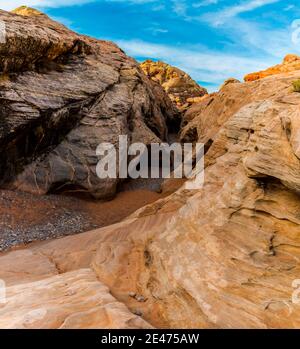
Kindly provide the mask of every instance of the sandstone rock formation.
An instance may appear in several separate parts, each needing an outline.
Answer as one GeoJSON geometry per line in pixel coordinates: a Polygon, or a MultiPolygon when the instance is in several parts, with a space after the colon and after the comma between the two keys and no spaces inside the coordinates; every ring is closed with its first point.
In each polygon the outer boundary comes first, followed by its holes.
{"type": "MultiPolygon", "coordinates": [[[[125,304],[132,313],[138,314],[154,327],[191,328],[300,328],[300,307],[294,296],[295,286],[300,274],[299,252],[300,246],[300,141],[300,94],[294,93],[290,87],[292,82],[300,77],[300,70],[244,84],[230,84],[191,109],[186,120],[185,136],[190,122],[196,130],[194,137],[208,143],[206,158],[205,181],[203,188],[196,190],[187,190],[186,184],[175,193],[139,210],[123,222],[94,231],[41,244],[0,255],[0,278],[6,281],[10,294],[6,305],[0,307],[0,323],[5,324],[8,318],[12,327],[24,326],[24,320],[28,319],[32,326],[47,326],[58,327],[64,324],[71,327],[95,326],[107,326],[100,315],[95,310],[91,294],[105,285],[117,301],[125,304]],[[68,297],[61,294],[53,286],[65,278],[72,285],[67,290],[75,288],[79,293],[68,297]],[[79,298],[87,301],[78,316],[65,311],[67,303],[78,314],[76,302],[79,298]],[[49,287],[42,307],[34,299],[45,285],[49,287]],[[77,287],[78,278],[91,280],[86,296],[81,293],[81,288],[87,287],[84,281],[77,287]],[[27,300],[22,308],[18,300],[24,292],[27,300]],[[63,299],[66,305],[61,310],[55,305],[63,299]],[[82,269],[92,269],[97,276],[98,285],[90,272],[82,269]],[[86,313],[92,313],[91,322],[87,320],[86,313]],[[54,301],[50,293],[57,295],[54,301]],[[56,315],[61,321],[55,323],[56,315]]],[[[106,289],[98,295],[106,294],[106,289]]],[[[126,319],[131,318],[127,312],[126,319]]]]}
{"type": "Polygon", "coordinates": [[[78,35],[36,11],[26,8],[20,8],[14,13],[0,12],[0,19],[6,23],[6,43],[0,45],[0,99],[0,142],[1,146],[0,179],[2,186],[40,194],[51,192],[59,188],[70,186],[89,192],[97,198],[111,197],[115,194],[118,180],[99,180],[95,171],[98,160],[96,153],[97,146],[103,142],[117,143],[119,134],[128,135],[129,143],[139,141],[148,144],[154,141],[166,140],[169,127],[179,115],[161,87],[147,79],[135,61],[127,56],[115,44],[78,35]]]}
{"type": "MultiPolygon", "coordinates": [[[[0,302],[0,328],[300,328],[300,301],[295,288],[300,285],[300,94],[292,91],[292,82],[300,78],[297,56],[287,56],[283,68],[274,69],[275,74],[263,73],[245,84],[230,80],[216,93],[204,96],[185,113],[180,137],[182,141],[204,142],[206,146],[204,187],[190,190],[188,180],[176,192],[138,210],[122,222],[96,230],[47,242],[42,242],[0,254],[0,278],[6,285],[6,300],[0,302]]],[[[21,16],[0,11],[0,17],[7,25],[7,43],[0,45],[0,89],[1,103],[0,108],[1,180],[4,185],[40,194],[48,192],[59,186],[72,185],[80,187],[98,197],[113,195],[117,182],[97,181],[94,170],[96,161],[95,150],[99,142],[107,141],[115,143],[119,134],[126,133],[132,141],[159,141],[167,138],[168,130],[179,115],[159,84],[150,81],[142,72],[135,61],[129,58],[114,44],[80,36],[35,11],[20,9],[21,16]]],[[[165,182],[165,192],[172,192],[171,185],[165,182]]]]}
{"type": "Polygon", "coordinates": [[[89,269],[82,269],[77,271],[51,277],[47,279],[26,284],[8,287],[6,292],[7,302],[5,306],[1,309],[2,316],[0,322],[0,329],[34,329],[38,328],[49,329],[57,328],[64,329],[103,329],[107,328],[112,329],[134,329],[138,328],[143,329],[149,329],[153,327],[137,316],[131,313],[124,304],[118,302],[111,295],[107,287],[97,280],[95,273],[89,269]]]}
{"type": "Polygon", "coordinates": [[[296,70],[295,72],[280,75],[270,76],[262,80],[257,80],[251,83],[239,83],[225,84],[218,93],[214,93],[209,95],[200,103],[195,104],[187,111],[183,117],[182,126],[180,137],[182,141],[198,141],[204,143],[208,149],[222,125],[244,106],[255,101],[263,101],[272,97],[282,101],[288,105],[292,95],[292,82],[296,80],[299,74],[296,70]]]}
{"type": "Polygon", "coordinates": [[[147,76],[154,81],[158,82],[165,90],[171,99],[179,109],[184,108],[194,103],[197,103],[201,97],[207,94],[207,90],[199,85],[187,74],[181,70],[177,68],[171,66],[163,62],[155,62],[148,60],[141,64],[141,67],[147,76]]]}
{"type": "Polygon", "coordinates": [[[249,74],[244,77],[245,81],[253,81],[264,78],[271,75],[275,75],[283,73],[291,72],[300,69],[300,56],[289,54],[284,59],[282,63],[274,66],[263,71],[252,73],[249,74]]]}
{"type": "Polygon", "coordinates": [[[46,17],[47,16],[43,13],[37,10],[38,9],[31,8],[27,6],[21,6],[11,11],[13,13],[24,16],[42,16],[46,17]]]}
{"type": "Polygon", "coordinates": [[[220,89],[221,90],[227,86],[227,85],[235,83],[240,83],[240,81],[234,78],[228,78],[228,80],[227,78],[221,86],[220,89]]]}

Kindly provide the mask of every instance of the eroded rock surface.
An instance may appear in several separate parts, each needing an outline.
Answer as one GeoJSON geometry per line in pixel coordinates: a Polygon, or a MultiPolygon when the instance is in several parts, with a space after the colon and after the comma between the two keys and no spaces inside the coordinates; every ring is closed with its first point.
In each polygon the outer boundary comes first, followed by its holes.
{"type": "Polygon", "coordinates": [[[164,89],[167,93],[176,106],[181,110],[186,108],[194,103],[197,103],[203,96],[207,94],[207,90],[196,83],[188,74],[177,68],[165,63],[160,61],[156,62],[148,60],[141,64],[141,67],[147,76],[154,81],[159,83],[164,89]]]}
{"type": "Polygon", "coordinates": [[[97,198],[111,197],[115,194],[118,180],[100,180],[96,174],[97,155],[96,148],[102,141],[117,144],[119,135],[128,135],[129,143],[140,141],[146,144],[167,139],[168,126],[178,114],[175,108],[161,87],[147,79],[135,61],[127,56],[113,43],[97,40],[72,32],[62,25],[53,21],[46,16],[33,14],[27,10],[16,11],[21,15],[0,11],[0,19],[6,23],[6,43],[0,45],[0,94],[1,102],[0,111],[1,183],[7,187],[38,194],[44,194],[66,186],[71,186],[88,192],[97,198]]]}
{"type": "Polygon", "coordinates": [[[263,71],[255,72],[256,73],[251,73],[245,76],[245,81],[253,81],[261,79],[271,75],[275,75],[283,73],[291,72],[300,69],[300,56],[291,54],[288,54],[284,59],[282,63],[269,68],[263,71]]]}
{"type": "Polygon", "coordinates": [[[195,104],[187,110],[183,117],[182,128],[180,136],[182,141],[198,141],[204,143],[208,150],[218,132],[223,125],[228,120],[238,111],[244,106],[256,101],[263,101],[271,98],[273,100],[278,101],[284,105],[297,104],[298,93],[293,93],[293,88],[292,83],[300,77],[300,70],[289,73],[270,76],[262,80],[257,80],[250,83],[238,83],[238,82],[226,84],[221,88],[219,92],[208,95],[199,103],[195,104]]]}
{"type": "MultiPolygon", "coordinates": [[[[80,273],[81,268],[91,268],[96,274],[99,281],[107,286],[114,297],[155,327],[212,328],[300,328],[300,308],[294,297],[294,281],[299,279],[300,271],[299,255],[300,245],[300,195],[299,114],[300,94],[292,92],[289,83],[300,76],[300,71],[244,84],[230,84],[214,96],[215,101],[203,107],[203,119],[213,103],[223,123],[212,124],[214,138],[206,156],[205,185],[200,190],[187,190],[185,185],[175,193],[143,208],[121,223],[95,231],[33,246],[25,250],[14,251],[0,256],[0,278],[6,280],[10,286],[35,282],[49,278],[49,274],[80,273]],[[38,262],[39,268],[29,267],[38,262]]],[[[0,322],[8,314],[0,311],[0,322]]]]}
{"type": "MultiPolygon", "coordinates": [[[[194,190],[187,190],[188,181],[176,192],[142,208],[120,223],[78,235],[32,245],[26,248],[0,254],[0,277],[7,285],[7,303],[0,305],[0,327],[29,328],[139,328],[157,327],[174,328],[300,328],[300,308],[295,287],[300,273],[300,94],[292,91],[292,82],[300,78],[300,71],[295,70],[251,82],[225,84],[219,92],[206,96],[185,114],[181,140],[205,142],[206,148],[204,187],[194,190]]],[[[61,150],[82,143],[82,138],[72,138],[82,126],[85,136],[97,129],[98,116],[113,102],[116,118],[107,120],[110,138],[114,130],[110,121],[122,120],[123,112],[128,106],[116,91],[128,91],[129,84],[138,95],[130,106],[145,106],[134,117],[130,133],[132,139],[164,137],[167,122],[161,112],[161,104],[165,97],[151,105],[156,98],[150,84],[132,61],[122,54],[114,45],[107,43],[92,44],[92,39],[80,38],[93,50],[89,54],[80,52],[79,57],[72,51],[70,61],[59,74],[52,68],[45,73],[36,71],[37,67],[28,67],[24,73],[17,70],[21,62],[12,57],[11,64],[15,72],[3,81],[6,97],[8,110],[13,110],[9,120],[4,119],[2,133],[12,132],[12,146],[18,143],[14,135],[19,126],[28,135],[27,120],[40,120],[44,98],[50,98],[53,105],[65,105],[62,101],[68,100],[68,75],[70,64],[91,64],[91,68],[85,67],[84,74],[96,78],[100,74],[105,92],[89,111],[58,145],[44,153],[45,158],[35,160],[19,175],[30,188],[31,168],[41,168],[61,150]],[[64,74],[64,87],[53,97],[48,90],[35,98],[26,90],[33,88],[37,77],[57,84],[60,74],[64,74]],[[99,55],[105,67],[104,71],[95,69],[94,55],[99,55]],[[111,50],[115,50],[116,63],[112,58],[111,50]],[[106,81],[101,75],[109,71],[106,81]],[[20,122],[10,124],[11,119],[20,122]],[[24,114],[31,118],[22,119],[24,114]]],[[[80,80],[76,89],[72,84],[77,103],[87,99],[80,80]]],[[[1,16],[23,24],[27,19],[2,12],[1,16]]],[[[46,59],[57,63],[52,57],[53,52],[45,50],[46,59]]],[[[93,92],[96,85],[87,85],[93,92]]],[[[51,112],[47,117],[53,121],[51,112]]]]}
{"type": "Polygon", "coordinates": [[[6,305],[0,305],[0,311],[2,315],[0,321],[0,328],[5,329],[72,329],[103,329],[107,328],[112,329],[149,329],[153,327],[148,324],[141,318],[131,313],[125,305],[119,302],[109,293],[109,289],[98,280],[94,272],[89,269],[81,269],[77,271],[66,273],[62,275],[53,276],[43,280],[15,286],[7,287],[6,294],[7,301],[6,305]]]}

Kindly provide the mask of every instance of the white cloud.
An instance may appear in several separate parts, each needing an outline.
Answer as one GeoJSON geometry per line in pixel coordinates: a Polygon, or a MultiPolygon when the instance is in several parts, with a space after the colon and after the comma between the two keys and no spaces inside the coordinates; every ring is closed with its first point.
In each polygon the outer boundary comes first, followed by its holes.
{"type": "Polygon", "coordinates": [[[279,0],[250,0],[252,1],[245,2],[235,6],[230,7],[224,10],[223,13],[224,14],[230,17],[232,17],[242,13],[252,11],[263,6],[264,6],[275,3],[281,1],[279,0]]]}
{"type": "Polygon", "coordinates": [[[218,4],[219,0],[204,0],[196,3],[194,3],[191,5],[195,8],[206,7],[204,6],[214,5],[218,4]]]}
{"type": "Polygon", "coordinates": [[[268,55],[279,58],[283,58],[286,54],[299,52],[299,48],[292,41],[292,27],[274,28],[266,28],[260,23],[243,20],[237,18],[232,20],[230,24],[222,28],[226,34],[230,36],[235,42],[254,54],[261,54],[268,55]]]}
{"type": "Polygon", "coordinates": [[[295,5],[289,5],[285,7],[284,10],[285,11],[289,11],[294,9],[295,7],[295,5]]]}
{"type": "Polygon", "coordinates": [[[161,3],[156,5],[155,4],[152,8],[152,11],[156,12],[165,10],[166,8],[165,4],[161,3]]]}
{"type": "Polygon", "coordinates": [[[145,31],[151,32],[152,36],[153,34],[154,36],[168,33],[169,31],[168,29],[162,28],[155,26],[151,26],[153,27],[145,28],[145,31]]]}
{"type": "Polygon", "coordinates": [[[238,5],[229,7],[214,13],[208,13],[196,18],[201,22],[207,23],[216,29],[222,31],[222,35],[226,37],[231,46],[231,50],[245,50],[249,56],[258,57],[266,57],[266,60],[278,63],[287,53],[300,53],[300,48],[292,42],[292,30],[288,25],[281,27],[267,26],[263,21],[259,21],[248,20],[240,17],[237,15],[271,4],[279,2],[282,0],[252,0],[250,1],[241,3],[238,5]]]}
{"type": "Polygon", "coordinates": [[[179,16],[185,17],[187,12],[188,7],[185,1],[183,0],[172,0],[173,7],[172,10],[179,16]]]}
{"type": "Polygon", "coordinates": [[[275,63],[272,61],[267,61],[264,59],[258,59],[245,57],[232,54],[228,54],[201,49],[197,49],[155,44],[149,42],[134,40],[116,40],[117,44],[131,56],[140,57],[144,59],[150,58],[154,58],[162,60],[179,68],[187,72],[196,80],[213,84],[215,90],[226,78],[233,77],[240,79],[249,72],[257,71],[259,69],[264,69],[275,63]]]}
{"type": "Polygon", "coordinates": [[[246,12],[250,12],[261,7],[279,2],[280,0],[249,0],[251,1],[241,2],[240,4],[227,7],[221,10],[214,13],[209,13],[203,16],[206,20],[212,24],[212,25],[217,26],[224,24],[227,21],[241,14],[246,12]]]}

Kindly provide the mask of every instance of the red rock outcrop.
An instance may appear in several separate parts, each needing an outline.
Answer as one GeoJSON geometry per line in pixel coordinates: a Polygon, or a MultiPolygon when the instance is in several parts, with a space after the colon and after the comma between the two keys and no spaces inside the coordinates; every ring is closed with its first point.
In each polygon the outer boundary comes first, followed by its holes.
{"type": "Polygon", "coordinates": [[[291,72],[296,70],[300,70],[300,56],[289,54],[284,59],[282,63],[274,66],[263,71],[248,74],[244,78],[246,82],[258,80],[266,77],[271,75],[275,75],[283,73],[291,72]]]}

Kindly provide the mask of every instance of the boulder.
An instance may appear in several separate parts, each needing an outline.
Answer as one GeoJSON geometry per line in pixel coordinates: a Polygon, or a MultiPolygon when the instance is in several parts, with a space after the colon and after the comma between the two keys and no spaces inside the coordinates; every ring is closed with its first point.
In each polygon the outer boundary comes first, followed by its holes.
{"type": "Polygon", "coordinates": [[[46,16],[26,7],[11,13],[0,11],[0,20],[6,24],[6,41],[0,45],[0,139],[1,159],[0,182],[2,187],[21,190],[37,194],[44,194],[63,188],[70,187],[87,192],[97,198],[108,198],[115,194],[119,179],[100,180],[96,174],[96,165],[99,159],[96,155],[96,147],[104,141],[117,145],[119,135],[128,135],[129,143],[142,142],[147,145],[152,142],[160,142],[167,139],[168,131],[177,116],[177,111],[162,88],[145,77],[138,64],[113,43],[94,39],[75,33],[46,16]]]}

